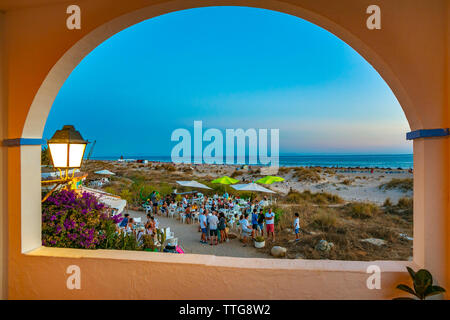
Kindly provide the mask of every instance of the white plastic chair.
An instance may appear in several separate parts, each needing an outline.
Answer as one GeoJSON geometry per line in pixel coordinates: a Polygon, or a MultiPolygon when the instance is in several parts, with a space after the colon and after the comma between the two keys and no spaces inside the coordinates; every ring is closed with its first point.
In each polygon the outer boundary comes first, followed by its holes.
{"type": "Polygon", "coordinates": [[[196,211],[193,215],[193,219],[194,223],[195,221],[199,222],[199,213],[197,212],[196,211]]]}

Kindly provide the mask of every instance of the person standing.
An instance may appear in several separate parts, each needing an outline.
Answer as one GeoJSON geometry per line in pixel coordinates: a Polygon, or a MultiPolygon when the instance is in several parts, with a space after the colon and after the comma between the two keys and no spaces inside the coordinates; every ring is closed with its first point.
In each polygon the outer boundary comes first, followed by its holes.
{"type": "Polygon", "coordinates": [[[145,228],[148,229],[148,227],[151,223],[151,214],[147,214],[147,216],[146,214],[147,220],[145,224],[145,228]]]}
{"type": "Polygon", "coordinates": [[[269,208],[269,210],[265,213],[265,217],[266,227],[267,237],[271,236],[270,235],[271,233],[272,237],[272,242],[275,242],[274,222],[274,220],[275,214],[273,213],[271,208],[269,208]]]}
{"type": "Polygon", "coordinates": [[[199,222],[201,230],[201,238],[200,242],[204,244],[208,243],[207,242],[207,220],[205,215],[203,211],[201,211],[199,217],[199,222]]]}
{"type": "Polygon", "coordinates": [[[217,232],[218,218],[216,214],[218,213],[214,212],[213,212],[208,221],[210,232],[211,241],[210,245],[213,245],[213,241],[215,240],[215,245],[219,244],[218,243],[218,236],[217,232]]]}
{"type": "Polygon", "coordinates": [[[185,210],[186,221],[188,225],[189,223],[190,225],[191,221],[192,215],[190,206],[188,205],[185,210]]]}
{"type": "Polygon", "coordinates": [[[155,191],[152,191],[151,195],[150,196],[151,201],[153,205],[153,212],[156,216],[158,213],[158,205],[157,196],[155,191]]]}
{"type": "Polygon", "coordinates": [[[249,226],[248,215],[248,213],[243,214],[245,215],[241,215],[241,220],[239,221],[242,231],[243,240],[244,244],[243,246],[246,247],[247,245],[247,238],[252,234],[252,230],[249,226]]]}
{"type": "Polygon", "coordinates": [[[254,208],[251,216],[252,226],[252,239],[254,240],[256,236],[256,234],[258,227],[258,217],[257,210],[258,209],[254,208]]]}
{"type": "Polygon", "coordinates": [[[263,209],[259,209],[258,220],[258,229],[260,230],[261,236],[264,236],[264,226],[265,216],[263,212],[263,209]]]}
{"type": "Polygon", "coordinates": [[[219,215],[219,219],[218,228],[220,235],[220,242],[222,243],[226,241],[228,241],[226,231],[226,220],[225,216],[223,212],[222,211],[219,215]]]}
{"type": "Polygon", "coordinates": [[[294,226],[295,234],[296,238],[295,241],[299,241],[300,240],[299,237],[300,226],[299,219],[299,214],[297,213],[295,213],[294,226]]]}
{"type": "Polygon", "coordinates": [[[210,239],[210,231],[209,220],[211,217],[212,216],[211,211],[206,210],[205,217],[206,215],[207,223],[207,241],[211,240],[210,239]]]}

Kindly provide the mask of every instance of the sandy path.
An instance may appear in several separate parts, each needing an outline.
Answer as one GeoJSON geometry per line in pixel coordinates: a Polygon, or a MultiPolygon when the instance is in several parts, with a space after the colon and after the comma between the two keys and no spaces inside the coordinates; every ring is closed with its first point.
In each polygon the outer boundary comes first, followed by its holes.
{"type": "MultiPolygon", "coordinates": [[[[251,246],[243,247],[243,245],[237,238],[231,240],[227,243],[220,244],[216,246],[211,246],[208,244],[204,244],[200,243],[200,232],[198,232],[198,224],[183,224],[179,221],[175,219],[159,216],[157,218],[160,223],[160,227],[170,227],[171,231],[175,233],[175,237],[177,237],[179,245],[184,249],[185,253],[206,254],[211,255],[250,258],[270,258],[272,257],[259,251],[251,246]]],[[[145,213],[136,211],[129,210],[130,217],[141,217],[142,221],[146,221],[145,213]]]]}

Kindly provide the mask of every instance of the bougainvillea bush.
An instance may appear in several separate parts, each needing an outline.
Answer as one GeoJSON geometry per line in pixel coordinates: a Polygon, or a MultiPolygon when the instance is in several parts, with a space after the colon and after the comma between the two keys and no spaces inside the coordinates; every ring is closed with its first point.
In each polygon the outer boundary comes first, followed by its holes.
{"type": "Polygon", "coordinates": [[[80,194],[73,190],[62,190],[53,193],[42,205],[42,244],[45,246],[71,248],[82,248],[86,249],[107,248],[113,247],[107,243],[115,229],[115,224],[122,220],[121,214],[109,217],[104,204],[100,203],[94,195],[89,193],[84,193],[80,194]]]}

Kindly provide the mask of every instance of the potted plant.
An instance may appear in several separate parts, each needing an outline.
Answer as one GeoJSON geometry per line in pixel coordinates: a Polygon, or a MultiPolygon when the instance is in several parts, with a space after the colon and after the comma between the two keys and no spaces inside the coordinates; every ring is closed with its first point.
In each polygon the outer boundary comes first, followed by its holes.
{"type": "Polygon", "coordinates": [[[261,236],[257,236],[254,241],[254,244],[255,248],[263,248],[265,245],[265,241],[264,237],[261,236]]]}
{"type": "Polygon", "coordinates": [[[143,235],[143,245],[144,251],[155,251],[156,248],[153,237],[152,235],[146,234],[147,235],[143,235]]]}
{"type": "Polygon", "coordinates": [[[157,238],[160,245],[160,252],[163,252],[164,246],[164,244],[166,240],[166,230],[165,228],[162,232],[160,229],[157,229],[157,238]]]}
{"type": "MultiPolygon", "coordinates": [[[[412,279],[414,289],[404,284],[399,284],[396,288],[403,291],[407,292],[411,294],[420,300],[424,300],[428,297],[446,292],[446,290],[439,286],[433,285],[433,278],[430,272],[425,269],[421,269],[416,272],[414,272],[411,268],[407,267],[407,269],[412,279]]],[[[400,297],[393,300],[415,300],[415,298],[411,297],[400,297]]]]}

